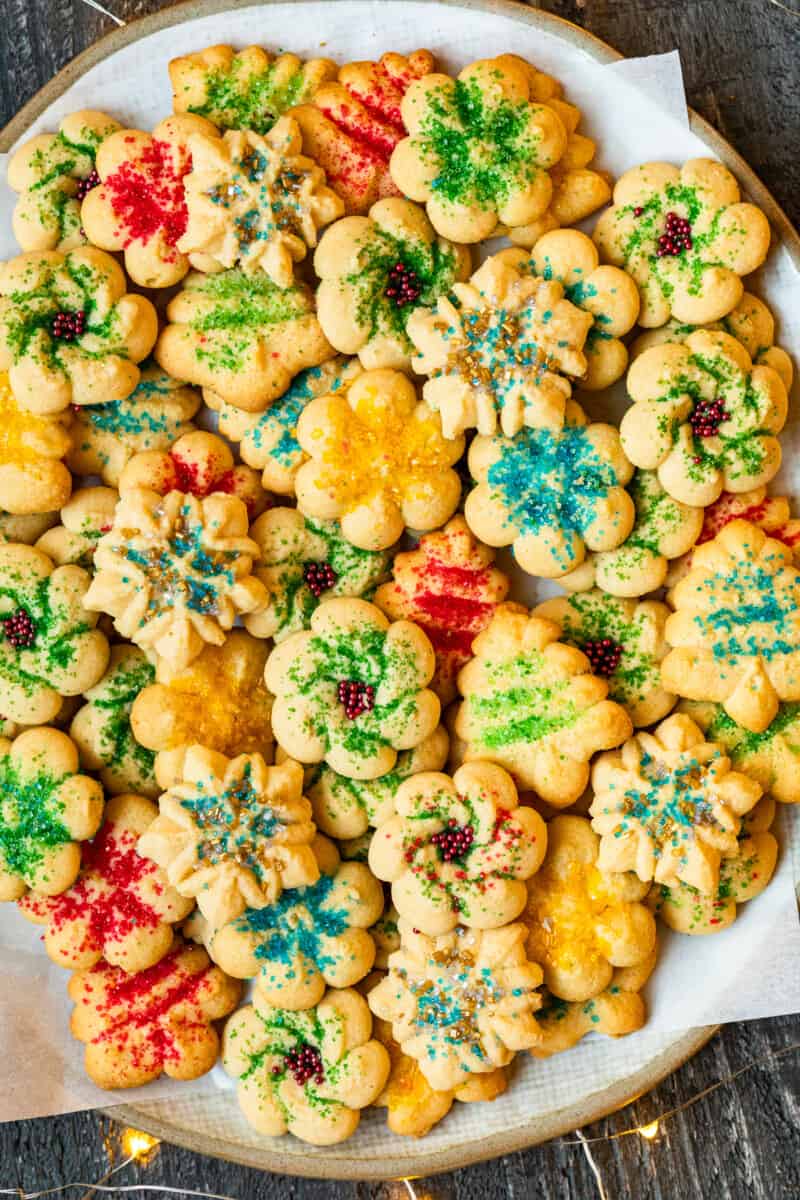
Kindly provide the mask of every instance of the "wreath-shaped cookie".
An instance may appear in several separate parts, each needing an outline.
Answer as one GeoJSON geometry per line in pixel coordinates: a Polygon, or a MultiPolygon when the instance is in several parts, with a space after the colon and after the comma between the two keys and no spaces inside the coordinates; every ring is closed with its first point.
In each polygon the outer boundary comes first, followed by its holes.
{"type": "Polygon", "coordinates": [[[476,62],[462,70],[457,79],[433,72],[410,86],[401,103],[401,116],[409,135],[396,146],[389,164],[393,180],[410,199],[426,203],[428,216],[438,233],[455,241],[473,243],[492,235],[497,225],[520,226],[544,214],[552,199],[552,184],[547,171],[565,154],[567,132],[553,108],[533,102],[530,67],[514,55],[506,55],[476,62]]]}
{"type": "Polygon", "coordinates": [[[641,296],[640,324],[647,328],[663,325],[670,317],[698,324],[715,321],[729,313],[743,297],[741,278],[762,265],[770,244],[770,229],[765,215],[754,205],[741,202],[737,181],[725,165],[707,158],[689,160],[682,168],[663,162],[645,163],[624,173],[614,187],[613,206],[600,215],[593,236],[604,260],[627,269],[638,284],[641,296]]]}
{"type": "Polygon", "coordinates": [[[99,539],[112,527],[118,495],[114,488],[98,487],[78,488],[62,508],[60,514],[61,523],[47,530],[35,543],[36,548],[44,553],[58,566],[74,563],[92,574],[94,567],[94,555],[99,539]]]}
{"type": "Polygon", "coordinates": [[[534,1014],[542,1003],[537,989],[543,980],[540,966],[528,960],[525,950],[526,926],[516,922],[497,929],[479,930],[462,927],[433,938],[414,930],[411,923],[400,921],[402,947],[390,956],[388,975],[369,992],[369,1006],[377,1016],[391,1023],[393,1036],[405,1054],[416,1060],[428,1083],[436,1090],[448,1090],[462,1086],[472,1074],[486,1074],[511,1062],[516,1052],[534,1047],[540,1035],[534,1014]]]}
{"type": "Polygon", "coordinates": [[[20,406],[10,386],[8,375],[4,371],[0,375],[0,506],[7,514],[28,515],[60,509],[69,500],[72,484],[70,473],[62,461],[70,446],[67,418],[63,415],[37,415],[20,406]]]}
{"type": "Polygon", "coordinates": [[[60,710],[64,696],[77,696],[96,684],[107,666],[109,649],[106,637],[96,628],[97,616],[86,604],[91,579],[85,570],[73,565],[55,567],[51,559],[39,550],[16,542],[0,546],[0,711],[4,716],[22,724],[31,725],[52,721],[60,710]]]}
{"type": "Polygon", "coordinates": [[[685,713],[670,716],[651,733],[639,732],[620,749],[600,755],[592,769],[593,800],[590,809],[593,829],[602,836],[597,864],[601,871],[635,871],[640,880],[671,885],[678,880],[708,894],[717,890],[721,857],[735,851],[742,818],[759,800],[762,787],[746,775],[730,770],[731,764],[719,745],[706,741],[701,730],[685,713]]]}
{"type": "Polygon", "coordinates": [[[103,791],[95,780],[80,774],[77,748],[67,735],[48,726],[26,729],[12,741],[4,736],[0,740],[0,901],[18,900],[30,889],[43,896],[53,896],[65,891],[77,878],[81,857],[80,843],[92,837],[99,827],[103,812],[103,791]]]}
{"type": "Polygon", "coordinates": [[[323,329],[331,344],[341,352],[358,355],[364,368],[409,369],[414,348],[407,332],[410,317],[421,307],[434,307],[441,296],[446,296],[456,282],[468,278],[471,260],[469,250],[438,237],[422,209],[407,199],[387,198],[374,203],[367,216],[351,216],[335,223],[323,236],[314,258],[315,270],[321,281],[317,293],[318,314],[323,329]]]}
{"type": "Polygon", "coordinates": [[[252,526],[250,532],[259,549],[259,564],[255,574],[267,589],[267,603],[245,618],[245,625],[250,632],[261,638],[271,637],[277,642],[308,626],[312,614],[321,601],[337,596],[361,597],[385,577],[389,561],[389,554],[359,549],[344,538],[338,522],[311,519],[294,509],[276,507],[263,514],[252,526]]]}
{"type": "Polygon", "coordinates": [[[721,703],[729,717],[753,733],[764,732],[778,712],[779,701],[800,701],[800,572],[793,564],[792,550],[747,521],[735,520],[723,528],[717,537],[694,550],[690,572],[675,587],[670,596],[676,610],[667,621],[666,639],[673,648],[662,663],[663,684],[685,698],[721,703]]]}
{"type": "Polygon", "coordinates": [[[737,724],[720,704],[698,701],[681,701],[678,711],[685,712],[700,727],[708,740],[719,744],[730,759],[734,769],[742,772],[754,780],[776,801],[788,804],[800,803],[800,702],[782,703],[765,731],[754,733],[737,724]]]}
{"type": "Polygon", "coordinates": [[[361,1110],[374,1102],[389,1075],[389,1057],[384,1047],[372,1037],[372,1020],[366,1000],[352,989],[330,990],[316,1007],[298,1012],[271,1006],[256,987],[253,1004],[239,1010],[227,1023],[223,1043],[223,1067],[238,1081],[237,1095],[244,1116],[257,1131],[270,1137],[289,1133],[314,1145],[332,1145],[352,1136],[359,1124],[361,1110]]]}
{"type": "Polygon", "coordinates": [[[251,573],[258,546],[248,537],[247,507],[239,498],[215,492],[203,499],[175,490],[162,496],[155,491],[135,487],[120,497],[111,531],[102,537],[95,552],[96,574],[86,598],[87,608],[112,615],[117,632],[177,670],[185,668],[207,643],[221,645],[238,615],[253,610],[266,600],[266,589],[251,573]]]}
{"type": "Polygon", "coordinates": [[[620,431],[624,451],[637,467],[657,469],[660,482],[669,493],[684,503],[701,506],[714,502],[723,491],[744,492],[770,482],[781,465],[781,448],[777,437],[785,423],[789,406],[785,387],[779,375],[769,366],[754,366],[745,348],[728,334],[701,330],[690,335],[683,344],[665,344],[648,349],[631,365],[626,384],[633,403],[621,420],[620,431]]]}
{"type": "Polygon", "coordinates": [[[449,294],[440,296],[434,307],[419,308],[410,315],[406,331],[417,351],[412,363],[415,372],[429,376],[422,393],[431,408],[441,413],[444,436],[456,437],[473,427],[486,436],[501,430],[509,438],[525,426],[556,432],[564,425],[572,378],[585,376],[588,363],[582,349],[595,318],[566,299],[564,286],[556,278],[544,279],[518,268],[520,255],[513,251],[510,258],[502,254],[487,259],[467,282],[454,284],[449,294]]]}
{"type": "Polygon", "coordinates": [[[434,652],[424,633],[409,621],[390,622],[375,606],[363,600],[343,597],[324,601],[311,616],[309,629],[292,635],[274,648],[266,664],[265,682],[275,697],[272,716],[274,737],[284,751],[301,762],[311,764],[323,761],[340,774],[357,779],[374,779],[393,769],[399,751],[413,748],[430,735],[438,723],[441,703],[427,687],[434,670],[434,652]]]}
{"type": "Polygon", "coordinates": [[[475,535],[490,546],[511,546],[518,565],[529,574],[552,578],[563,576],[582,563],[587,551],[613,550],[625,541],[633,526],[635,514],[633,501],[625,489],[634,471],[623,450],[618,431],[610,425],[589,422],[576,402],[568,402],[565,425],[557,431],[524,428],[513,438],[476,436],[469,449],[468,466],[476,485],[467,495],[464,517],[475,535]]]}
{"type": "Polygon", "coordinates": [[[519,806],[516,786],[505,770],[489,762],[469,762],[460,767],[453,776],[428,771],[408,778],[398,787],[394,800],[395,815],[379,825],[369,845],[369,865],[374,875],[392,884],[392,900],[401,917],[422,932],[432,935],[448,933],[458,925],[481,929],[494,929],[516,919],[524,909],[527,895],[524,883],[539,869],[547,847],[547,831],[542,819],[533,807],[519,806]]]}
{"type": "Polygon", "coordinates": [[[297,426],[297,440],[309,459],[299,467],[294,479],[298,509],[315,518],[340,519],[343,535],[356,546],[369,550],[383,550],[392,545],[407,528],[425,531],[441,526],[453,513],[460,497],[461,481],[453,467],[464,450],[463,438],[447,439],[442,433],[439,419],[425,403],[418,402],[414,384],[399,371],[379,370],[363,372],[345,389],[312,400],[301,413],[297,426]]]}
{"type": "Polygon", "coordinates": [[[13,392],[19,405],[40,415],[57,414],[73,405],[100,404],[127,398],[140,380],[138,364],[152,350],[157,334],[157,315],[151,303],[141,295],[127,294],[124,273],[112,257],[89,245],[63,254],[57,251],[25,253],[0,265],[0,370],[7,370],[13,392]]]}
{"type": "Polygon", "coordinates": [[[50,898],[31,891],[19,901],[18,908],[29,921],[45,926],[44,945],[50,959],[58,965],[73,970],[89,969],[102,960],[132,975],[152,967],[170,951],[173,941],[172,925],[187,917],[193,902],[180,897],[159,867],[136,854],[136,843],[158,814],[155,805],[140,796],[122,794],[107,803],[102,826],[91,842],[82,844],[81,874],[69,890],[50,898]]]}
{"type": "Polygon", "coordinates": [[[591,664],[584,653],[559,641],[560,629],[555,623],[530,615],[524,607],[507,603],[498,608],[487,629],[477,637],[473,646],[474,657],[461,671],[457,685],[464,698],[455,718],[455,734],[464,741],[463,756],[466,760],[489,759],[508,769],[520,788],[533,789],[553,807],[562,808],[579,799],[589,780],[589,760],[596,751],[620,744],[631,734],[631,720],[621,706],[608,699],[608,682],[591,672],[591,664]]]}

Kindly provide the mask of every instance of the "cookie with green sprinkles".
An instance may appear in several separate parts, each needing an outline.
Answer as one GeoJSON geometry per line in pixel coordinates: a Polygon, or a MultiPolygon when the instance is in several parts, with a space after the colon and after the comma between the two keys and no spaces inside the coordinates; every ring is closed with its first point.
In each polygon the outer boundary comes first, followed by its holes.
{"type": "Polygon", "coordinates": [[[103,812],[103,790],[95,780],[79,774],[78,748],[66,734],[51,728],[38,727],[25,730],[14,739],[0,738],[0,901],[15,901],[24,896],[29,888],[45,896],[58,895],[70,887],[78,875],[81,858],[80,843],[92,837],[99,827],[103,812]]]}
{"type": "Polygon", "coordinates": [[[35,543],[37,549],[48,555],[57,565],[75,564],[92,573],[94,569],[94,554],[98,541],[112,527],[118,494],[114,488],[98,487],[78,488],[60,511],[61,523],[46,531],[35,543]]]}
{"type": "Polygon", "coordinates": [[[70,734],[78,747],[83,768],[98,772],[106,791],[112,795],[130,792],[149,797],[157,796],[160,790],[154,775],[155,753],[136,742],[131,726],[131,711],[137,695],[154,681],[155,670],[141,649],[130,645],[113,645],[107,671],[99,682],[85,693],[86,703],[76,714],[70,727],[70,734]]]}
{"type": "Polygon", "coordinates": [[[560,626],[563,641],[578,647],[588,657],[594,673],[608,680],[610,697],[627,711],[635,727],[651,725],[665,717],[675,705],[676,696],[664,687],[661,680],[660,665],[669,648],[663,632],[671,610],[661,601],[641,601],[611,596],[597,588],[565,597],[552,598],[534,609],[533,614],[553,621],[560,626]]]}
{"type": "Polygon", "coordinates": [[[690,716],[704,732],[708,739],[721,745],[735,768],[753,779],[778,802],[789,804],[800,803],[800,702],[782,703],[769,725],[763,732],[753,733],[735,722],[721,705],[708,702],[683,700],[678,709],[690,716]]]}
{"type": "Polygon", "coordinates": [[[702,324],[719,320],[734,309],[743,296],[742,278],[762,265],[770,245],[770,228],[765,214],[753,204],[742,203],[736,179],[724,165],[710,158],[691,159],[681,168],[665,162],[647,162],[624,173],[614,186],[613,205],[601,215],[592,234],[604,261],[625,268],[637,282],[641,297],[640,325],[648,329],[664,325],[672,316],[685,323],[702,324]]]}
{"type": "Polygon", "coordinates": [[[657,954],[654,952],[647,964],[648,970],[640,967],[618,968],[609,987],[588,1001],[565,1001],[543,990],[543,1005],[536,1017],[543,1037],[530,1052],[535,1059],[545,1059],[570,1049],[577,1044],[588,1034],[598,1033],[616,1038],[634,1033],[643,1027],[647,1018],[647,1008],[640,992],[655,967],[657,954]]]}
{"type": "Polygon", "coordinates": [[[357,1130],[362,1109],[375,1102],[388,1077],[391,1064],[386,1049],[372,1037],[372,1020],[366,1000],[353,989],[330,989],[314,1008],[298,1012],[269,1004],[257,984],[252,1005],[242,1008],[228,1020],[223,1037],[222,1062],[226,1072],[238,1081],[237,1096],[244,1118],[260,1133],[273,1137],[291,1133],[302,1141],[321,1146],[342,1142],[357,1130]]]}
{"type": "Polygon", "coordinates": [[[77,565],[54,566],[53,561],[38,549],[15,543],[0,545],[0,711],[7,717],[27,726],[52,721],[60,710],[64,696],[78,696],[98,682],[108,663],[109,649],[106,637],[97,628],[97,614],[88,609],[85,602],[90,585],[90,575],[77,565]]]}
{"type": "Polygon", "coordinates": [[[38,134],[18,148],[9,158],[7,176],[8,185],[19,194],[12,218],[14,235],[23,251],[55,250],[67,251],[85,243],[87,239],[81,226],[80,211],[82,198],[100,182],[94,168],[97,150],[105,138],[121,127],[115,119],[99,111],[84,110],[64,116],[57,132],[38,134]]]}
{"type": "Polygon", "coordinates": [[[309,629],[291,635],[272,650],[265,669],[266,686],[275,697],[271,720],[276,741],[287,754],[305,764],[324,762],[338,773],[354,779],[373,780],[393,769],[399,752],[415,747],[429,736],[439,723],[440,701],[427,687],[436,666],[433,648],[422,630],[408,621],[389,622],[379,609],[362,599],[343,597],[323,601],[311,616],[309,629]]]}
{"type": "Polygon", "coordinates": [[[744,346],[726,333],[698,329],[681,344],[667,343],[650,348],[634,361],[627,375],[627,389],[633,403],[621,419],[620,434],[625,452],[637,467],[656,470],[662,485],[677,501],[703,507],[716,501],[723,491],[742,493],[767,484],[776,475],[781,463],[781,449],[778,437],[788,416],[788,396],[781,376],[769,366],[754,365],[744,346]]]}

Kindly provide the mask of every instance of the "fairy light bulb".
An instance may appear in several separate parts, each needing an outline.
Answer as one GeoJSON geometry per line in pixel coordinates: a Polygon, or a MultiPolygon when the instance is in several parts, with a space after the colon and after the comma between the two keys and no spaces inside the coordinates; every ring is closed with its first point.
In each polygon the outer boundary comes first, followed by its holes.
{"type": "Polygon", "coordinates": [[[651,1140],[655,1139],[659,1131],[659,1121],[656,1120],[648,1124],[638,1128],[637,1132],[644,1138],[647,1140],[651,1140]]]}
{"type": "Polygon", "coordinates": [[[122,1148],[126,1156],[138,1162],[144,1162],[159,1144],[159,1139],[153,1137],[145,1132],[131,1128],[126,1128],[121,1135],[122,1148]]]}

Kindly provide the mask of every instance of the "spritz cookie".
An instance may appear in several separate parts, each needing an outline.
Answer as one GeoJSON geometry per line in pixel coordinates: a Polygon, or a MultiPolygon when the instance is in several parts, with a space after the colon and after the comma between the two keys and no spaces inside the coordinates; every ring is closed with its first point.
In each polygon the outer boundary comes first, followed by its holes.
{"type": "Polygon", "coordinates": [[[49,556],[57,566],[75,564],[92,573],[94,568],[94,555],[99,539],[112,528],[118,493],[112,488],[98,486],[78,488],[60,510],[60,523],[47,530],[35,543],[36,548],[49,556]]]}
{"type": "Polygon", "coordinates": [[[440,703],[427,686],[434,672],[434,653],[428,640],[420,629],[408,621],[389,622],[379,609],[364,600],[344,597],[325,601],[312,613],[309,630],[295,633],[275,647],[266,663],[265,685],[275,697],[272,715],[274,737],[284,751],[302,763],[312,764],[324,761],[336,772],[357,779],[375,779],[394,768],[398,751],[414,748],[432,733],[439,721],[440,703]]]}
{"type": "Polygon", "coordinates": [[[70,497],[72,479],[63,459],[70,447],[69,421],[65,414],[41,415],[28,411],[19,404],[10,386],[8,374],[3,371],[0,375],[0,506],[6,513],[23,516],[60,509],[70,497]]]}
{"type": "Polygon", "coordinates": [[[614,969],[611,985],[587,1001],[567,1001],[554,996],[543,989],[543,1004],[537,1015],[542,1039],[529,1051],[534,1058],[544,1059],[572,1048],[587,1034],[596,1033],[615,1038],[626,1036],[641,1029],[647,1020],[647,1010],[641,992],[656,967],[658,952],[657,946],[648,958],[638,966],[614,969]]]}
{"type": "Polygon", "coordinates": [[[506,767],[521,789],[533,789],[542,799],[558,809],[578,800],[589,780],[589,761],[595,752],[621,744],[633,730],[629,716],[620,705],[608,699],[608,681],[593,673],[586,654],[559,641],[560,629],[555,623],[529,614],[526,608],[511,603],[498,607],[487,629],[477,637],[473,646],[474,657],[462,670],[457,681],[463,700],[455,718],[455,732],[462,741],[465,760],[487,759],[506,767]]]}
{"type": "Polygon", "coordinates": [[[680,702],[679,711],[688,714],[703,731],[708,740],[719,744],[730,759],[734,769],[752,778],[776,801],[789,804],[800,803],[800,702],[782,703],[767,728],[759,733],[754,733],[737,724],[727,713],[721,704],[689,700],[680,702]]]}
{"type": "Polygon", "coordinates": [[[126,278],[114,258],[89,245],[64,254],[54,251],[23,254],[0,265],[0,370],[6,370],[18,405],[41,415],[61,413],[71,405],[100,404],[126,398],[140,381],[138,363],[150,353],[157,335],[157,315],[151,303],[142,296],[126,293],[126,278]]]}
{"type": "Polygon", "coordinates": [[[645,163],[626,172],[615,184],[612,206],[599,217],[593,236],[604,261],[626,268],[638,284],[641,296],[640,324],[646,328],[661,326],[672,316],[681,321],[699,324],[715,321],[729,313],[743,297],[741,278],[762,265],[770,245],[770,229],[766,216],[754,205],[740,202],[739,186],[730,171],[716,160],[701,158],[688,161],[682,168],[663,162],[645,163]]]}

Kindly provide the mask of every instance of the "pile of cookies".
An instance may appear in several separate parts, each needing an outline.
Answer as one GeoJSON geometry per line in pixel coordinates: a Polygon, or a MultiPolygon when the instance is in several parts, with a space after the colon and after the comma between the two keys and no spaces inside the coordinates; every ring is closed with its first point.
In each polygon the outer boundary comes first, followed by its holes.
{"type": "Polygon", "coordinates": [[[0,265],[0,897],[42,928],[45,951],[71,974],[67,987],[89,1077],[105,1089],[202,1076],[221,1056],[246,1118],[259,1132],[329,1145],[353,1134],[365,1106],[386,1106],[392,1131],[422,1136],[457,1102],[490,1102],[510,1085],[514,1056],[564,1052],[590,1031],[620,1037],[644,1025],[643,987],[658,961],[658,922],[686,935],[719,933],[770,881],[779,848],[770,830],[777,803],[800,802],[800,527],[786,498],[765,491],[779,469],[792,368],[767,307],[741,283],[768,255],[770,226],[718,161],[641,164],[611,186],[558,82],[513,54],[471,64],[453,79],[424,51],[345,65],[217,45],[170,63],[175,109],[150,132],[126,128],[102,112],[77,112],[17,150],[8,163],[21,255],[0,265]],[[494,551],[506,546],[523,575],[557,581],[563,593],[531,610],[514,601],[494,551]],[[630,403],[618,428],[592,417],[606,390],[624,378],[630,403]],[[596,213],[591,237],[573,227],[596,213]]]}

